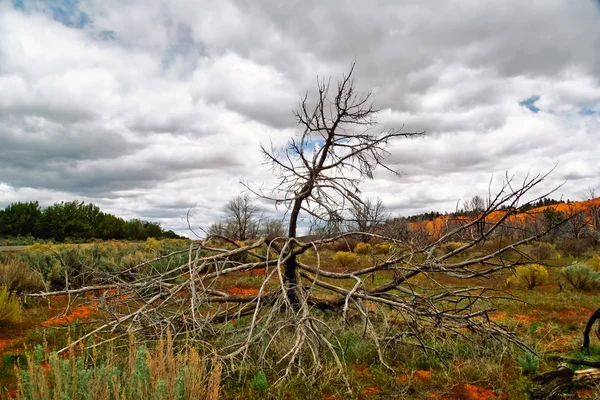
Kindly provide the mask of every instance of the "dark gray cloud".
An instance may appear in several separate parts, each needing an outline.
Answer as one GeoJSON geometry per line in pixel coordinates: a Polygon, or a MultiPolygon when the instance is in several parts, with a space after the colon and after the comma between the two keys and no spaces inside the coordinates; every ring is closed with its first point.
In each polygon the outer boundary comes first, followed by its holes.
{"type": "Polygon", "coordinates": [[[381,197],[395,213],[404,215],[431,210],[453,210],[458,199],[487,193],[491,176],[500,181],[507,170],[519,175],[543,173],[559,165],[547,181],[548,188],[566,181],[559,193],[574,200],[586,188],[600,188],[600,168],[596,160],[600,147],[600,53],[595,51],[600,39],[600,8],[594,1],[539,0],[494,2],[429,0],[357,2],[193,1],[93,0],[75,3],[32,1],[21,7],[0,3],[0,207],[12,201],[39,199],[43,204],[74,199],[90,201],[117,215],[155,219],[171,229],[185,231],[187,210],[194,205],[194,227],[220,219],[223,203],[243,189],[240,180],[270,183],[274,180],[257,151],[259,143],[282,144],[297,130],[292,112],[303,93],[314,93],[316,77],[338,76],[355,61],[358,87],[372,93],[384,127],[428,132],[425,138],[395,142],[388,162],[402,174],[398,178],[382,172],[364,186],[364,196],[381,197]],[[522,102],[535,97],[535,113],[522,102]]]}

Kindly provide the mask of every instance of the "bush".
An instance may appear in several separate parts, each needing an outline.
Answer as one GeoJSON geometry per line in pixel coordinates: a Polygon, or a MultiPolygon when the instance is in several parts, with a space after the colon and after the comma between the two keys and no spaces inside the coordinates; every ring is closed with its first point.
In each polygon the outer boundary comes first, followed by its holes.
{"type": "Polygon", "coordinates": [[[507,286],[517,285],[525,287],[529,290],[531,290],[538,286],[547,282],[549,277],[547,269],[541,265],[537,264],[530,264],[528,265],[520,266],[516,268],[514,276],[507,278],[507,286]]]}
{"type": "Polygon", "coordinates": [[[557,258],[559,255],[554,245],[550,243],[544,242],[539,242],[541,243],[536,243],[533,247],[531,251],[531,255],[538,260],[545,260],[550,259],[557,258]]]}
{"type": "Polygon", "coordinates": [[[30,269],[28,265],[24,262],[13,259],[4,262],[0,262],[0,286],[7,287],[8,291],[20,294],[24,292],[38,292],[44,288],[41,276],[30,269]]]}
{"type": "Polygon", "coordinates": [[[518,358],[518,362],[524,375],[531,375],[536,373],[539,369],[539,357],[532,353],[527,351],[523,357],[518,358]]]}
{"type": "Polygon", "coordinates": [[[568,282],[574,289],[584,291],[593,291],[600,288],[600,274],[594,271],[586,265],[580,264],[573,264],[562,269],[562,276],[566,282],[568,282]]]}
{"type": "Polygon", "coordinates": [[[588,243],[583,240],[578,240],[570,238],[562,238],[556,242],[556,246],[557,250],[563,254],[568,255],[575,257],[581,256],[588,248],[588,243]]]}
{"type": "Polygon", "coordinates": [[[152,251],[157,250],[158,246],[159,248],[160,243],[157,239],[150,237],[148,238],[147,238],[144,244],[148,249],[152,251]]]}
{"type": "Polygon", "coordinates": [[[21,313],[21,308],[17,297],[4,286],[0,286],[0,325],[8,323],[16,323],[20,321],[21,313]]]}
{"type": "Polygon", "coordinates": [[[375,253],[380,254],[389,254],[391,249],[391,246],[388,244],[376,244],[374,247],[374,249],[375,253]]]}
{"type": "Polygon", "coordinates": [[[371,245],[366,243],[360,242],[354,248],[354,253],[361,254],[367,254],[371,252],[373,250],[372,249],[371,245]]]}
{"type": "Polygon", "coordinates": [[[342,267],[348,267],[354,264],[358,261],[358,256],[352,252],[338,251],[334,256],[334,260],[342,267]]]}
{"type": "Polygon", "coordinates": [[[338,240],[334,242],[329,246],[331,250],[338,252],[339,251],[346,252],[350,252],[360,243],[358,240],[350,238],[344,238],[338,240]]]}

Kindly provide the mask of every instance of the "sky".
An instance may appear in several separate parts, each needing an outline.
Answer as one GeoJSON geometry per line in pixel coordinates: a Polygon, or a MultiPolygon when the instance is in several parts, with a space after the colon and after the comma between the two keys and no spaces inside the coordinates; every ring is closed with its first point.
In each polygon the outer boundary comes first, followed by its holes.
{"type": "MultiPolygon", "coordinates": [[[[405,216],[428,211],[453,211],[457,202],[478,195],[486,196],[508,174],[518,179],[555,170],[534,192],[539,195],[562,185],[552,197],[580,201],[591,188],[600,193],[600,1],[585,0],[513,0],[497,1],[463,0],[288,1],[118,0],[0,0],[0,208],[17,201],[39,201],[41,205],[74,200],[91,202],[122,218],[141,218],[161,223],[164,228],[188,235],[186,214],[195,228],[223,219],[223,204],[244,190],[241,180],[268,186],[275,178],[258,151],[261,144],[280,146],[300,131],[293,114],[303,94],[315,91],[317,77],[339,78],[354,63],[357,89],[371,92],[381,128],[426,131],[425,137],[395,141],[386,163],[400,174],[378,171],[362,188],[363,197],[381,198],[391,214],[405,216]]],[[[267,215],[275,212],[272,204],[260,202],[267,215]]]]}

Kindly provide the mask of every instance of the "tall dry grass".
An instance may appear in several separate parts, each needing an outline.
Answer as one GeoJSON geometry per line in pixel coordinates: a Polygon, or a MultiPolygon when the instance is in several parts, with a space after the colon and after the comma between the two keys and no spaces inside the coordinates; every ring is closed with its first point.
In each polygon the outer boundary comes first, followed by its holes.
{"type": "Polygon", "coordinates": [[[19,301],[13,292],[9,291],[6,286],[0,286],[0,327],[5,324],[10,324],[19,322],[21,318],[21,307],[19,301]]]}
{"type": "Polygon", "coordinates": [[[109,349],[104,357],[99,357],[95,350],[85,356],[71,350],[64,358],[54,353],[47,354],[45,347],[39,345],[27,355],[27,369],[19,371],[18,398],[25,400],[60,400],[64,399],[91,400],[125,400],[129,399],[176,400],[198,399],[217,400],[220,392],[222,365],[216,357],[202,356],[193,347],[175,351],[170,333],[165,340],[161,339],[151,351],[143,345],[137,346],[131,334],[126,354],[121,354],[109,349]]]}

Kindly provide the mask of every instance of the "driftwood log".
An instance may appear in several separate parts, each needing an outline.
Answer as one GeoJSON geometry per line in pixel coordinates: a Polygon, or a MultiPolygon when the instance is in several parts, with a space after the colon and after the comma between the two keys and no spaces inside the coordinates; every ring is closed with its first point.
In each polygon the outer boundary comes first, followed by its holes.
{"type": "MultiPolygon", "coordinates": [[[[556,370],[544,373],[533,378],[533,382],[537,382],[541,385],[532,391],[532,398],[537,399],[548,399],[565,392],[572,388],[576,384],[583,386],[594,386],[600,383],[600,361],[595,361],[558,356],[560,357],[553,357],[561,362],[556,370]],[[591,367],[587,369],[576,370],[567,367],[567,364],[591,367]]],[[[600,317],[600,308],[593,313],[584,329],[582,350],[589,354],[590,338],[590,333],[594,324],[600,317]]],[[[596,333],[600,339],[600,323],[596,333]]]]}

